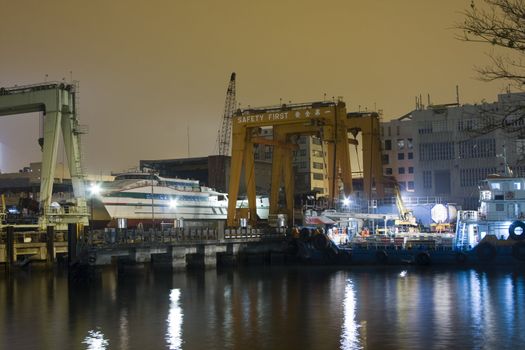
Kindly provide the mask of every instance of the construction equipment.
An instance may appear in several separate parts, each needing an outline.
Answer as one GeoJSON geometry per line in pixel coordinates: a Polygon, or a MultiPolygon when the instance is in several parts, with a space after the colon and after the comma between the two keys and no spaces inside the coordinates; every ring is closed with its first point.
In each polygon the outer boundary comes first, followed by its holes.
{"type": "Polygon", "coordinates": [[[0,88],[0,116],[37,112],[42,113],[44,117],[43,126],[41,185],[40,186],[40,210],[42,214],[39,221],[40,226],[44,227],[49,224],[88,223],[88,214],[86,206],[84,177],[81,163],[80,140],[81,129],[77,121],[76,90],[75,85],[56,82],[24,86],[17,86],[9,88],[0,88]],[[67,210],[67,212],[51,206],[51,201],[55,169],[58,150],[60,131],[62,131],[63,139],[76,202],[76,206],[67,210]]]}
{"type": "Polygon", "coordinates": [[[401,191],[398,183],[394,180],[393,184],[395,193],[395,198],[396,204],[399,214],[399,219],[395,220],[395,226],[417,226],[416,219],[413,214],[413,211],[407,208],[406,207],[402,198],[401,191]]]}
{"type": "Polygon", "coordinates": [[[232,123],[232,118],[235,110],[236,104],[236,74],[234,71],[231,75],[227,90],[225,102],[224,111],[221,128],[219,132],[218,139],[218,149],[219,155],[228,156],[230,151],[230,146],[232,123]]]}
{"type": "Polygon", "coordinates": [[[241,218],[236,216],[236,199],[238,195],[241,172],[243,163],[247,192],[250,222],[253,226],[256,222],[254,156],[253,148],[255,144],[273,145],[271,190],[270,197],[270,215],[282,214],[278,205],[279,191],[283,182],[286,205],[282,210],[287,216],[289,223],[293,216],[293,182],[292,153],[296,146],[297,135],[315,135],[327,144],[327,169],[329,189],[329,198],[335,201],[339,195],[337,181],[342,180],[344,195],[349,196],[352,192],[352,176],[349,149],[349,144],[355,142],[347,136],[350,131],[355,135],[362,131],[363,140],[365,189],[366,196],[371,196],[372,183],[374,178],[377,192],[382,196],[383,192],[379,132],[379,119],[377,114],[362,116],[347,115],[345,103],[340,100],[336,102],[322,102],[282,105],[273,107],[238,110],[232,120],[232,155],[229,188],[228,227],[236,227],[241,218]],[[269,140],[260,136],[261,127],[273,127],[273,139],[269,140]]]}

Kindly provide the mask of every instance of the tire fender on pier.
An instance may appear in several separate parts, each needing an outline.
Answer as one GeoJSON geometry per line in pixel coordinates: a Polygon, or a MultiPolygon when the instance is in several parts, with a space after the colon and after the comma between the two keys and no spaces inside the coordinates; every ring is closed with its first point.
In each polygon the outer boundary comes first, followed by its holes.
{"type": "Polygon", "coordinates": [[[515,240],[521,240],[525,239],[525,223],[519,220],[515,220],[509,227],[509,237],[515,240]],[[519,227],[520,231],[518,234],[516,231],[519,227]]]}

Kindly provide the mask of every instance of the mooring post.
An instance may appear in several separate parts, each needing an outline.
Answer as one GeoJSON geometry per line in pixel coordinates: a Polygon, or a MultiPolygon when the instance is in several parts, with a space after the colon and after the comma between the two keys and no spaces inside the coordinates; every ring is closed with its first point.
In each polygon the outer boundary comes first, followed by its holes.
{"type": "Polygon", "coordinates": [[[53,263],[55,258],[54,249],[54,226],[49,225],[47,226],[46,239],[46,246],[47,250],[46,261],[49,265],[53,263]]]}
{"type": "Polygon", "coordinates": [[[15,255],[15,247],[14,226],[7,226],[6,234],[7,252],[7,263],[6,265],[9,269],[14,264],[16,256],[15,255]]]}
{"type": "Polygon", "coordinates": [[[73,223],[69,223],[68,226],[68,264],[70,264],[76,261],[77,259],[77,243],[78,239],[77,224],[73,223]]]}

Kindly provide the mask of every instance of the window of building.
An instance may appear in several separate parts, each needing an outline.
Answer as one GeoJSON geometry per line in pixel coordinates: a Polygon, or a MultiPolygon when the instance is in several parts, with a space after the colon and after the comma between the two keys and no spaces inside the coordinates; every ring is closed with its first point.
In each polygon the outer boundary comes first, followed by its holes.
{"type": "Polygon", "coordinates": [[[265,148],[265,159],[271,159],[272,157],[272,152],[273,148],[270,146],[266,145],[265,148]]]}
{"type": "Polygon", "coordinates": [[[409,150],[413,149],[413,140],[412,138],[408,138],[407,141],[407,147],[409,150]]]}
{"type": "Polygon", "coordinates": [[[385,168],[385,174],[388,175],[392,175],[393,173],[392,168],[385,168]]]}
{"type": "Polygon", "coordinates": [[[419,145],[419,157],[421,161],[425,161],[444,160],[454,159],[454,142],[438,142],[436,143],[424,143],[419,145]]]}
{"type": "Polygon", "coordinates": [[[496,156],[496,144],[495,139],[475,139],[473,140],[468,140],[459,142],[458,147],[459,158],[465,159],[466,158],[490,158],[496,156]]]}
{"type": "Polygon", "coordinates": [[[414,188],[414,181],[408,181],[407,184],[407,189],[410,190],[414,190],[415,186],[414,188]]]}
{"type": "Polygon", "coordinates": [[[313,156],[318,157],[323,157],[323,152],[320,150],[313,150],[312,153],[313,156]]]}
{"type": "Polygon", "coordinates": [[[298,144],[305,144],[306,142],[306,137],[304,136],[300,136],[298,140],[298,144]]]}
{"type": "Polygon", "coordinates": [[[413,174],[414,172],[414,167],[408,167],[408,172],[409,174],[413,174]]]}
{"type": "Polygon", "coordinates": [[[525,139],[516,139],[516,153],[521,156],[525,155],[525,139]]]}
{"type": "Polygon", "coordinates": [[[307,162],[303,161],[304,162],[300,162],[300,168],[304,169],[307,168],[307,162]]]}
{"type": "Polygon", "coordinates": [[[254,159],[257,160],[259,159],[259,152],[254,152],[254,159]]]}
{"type": "Polygon", "coordinates": [[[324,175],[320,173],[313,173],[313,179],[316,180],[322,180],[324,179],[324,175]]]}
{"type": "Polygon", "coordinates": [[[496,173],[496,168],[493,167],[489,168],[478,168],[460,169],[460,187],[474,187],[478,185],[480,181],[486,178],[490,174],[496,173]]]}
{"type": "Polygon", "coordinates": [[[404,153],[398,153],[398,160],[404,160],[404,153]]]}
{"type": "Polygon", "coordinates": [[[301,156],[306,156],[306,149],[300,149],[299,154],[301,156]]]}
{"type": "Polygon", "coordinates": [[[432,172],[430,171],[424,171],[422,172],[423,178],[423,188],[428,189],[432,188],[432,172]]]}
{"type": "Polygon", "coordinates": [[[388,139],[384,141],[384,150],[387,150],[388,151],[392,149],[392,143],[390,139],[388,139]]]}
{"type": "Polygon", "coordinates": [[[413,154],[414,153],[410,152],[407,154],[408,158],[409,159],[413,159],[413,154]]]}
{"type": "Polygon", "coordinates": [[[388,126],[387,131],[387,136],[389,136],[390,138],[391,134],[391,128],[392,127],[388,126]]]}
{"type": "Polygon", "coordinates": [[[323,169],[323,163],[315,162],[313,162],[313,168],[316,169],[323,169]]]}
{"type": "Polygon", "coordinates": [[[398,181],[399,188],[401,191],[405,191],[406,189],[406,182],[402,181],[400,181],[399,183],[398,181]]]}
{"type": "Polygon", "coordinates": [[[396,126],[396,136],[399,136],[400,134],[400,126],[396,126]]]}
{"type": "Polygon", "coordinates": [[[324,189],[323,188],[315,187],[314,186],[313,191],[319,193],[317,194],[322,194],[324,193],[324,189]]]}
{"type": "Polygon", "coordinates": [[[399,139],[398,138],[397,143],[398,150],[404,150],[405,146],[405,140],[403,139],[399,139]]]}
{"type": "Polygon", "coordinates": [[[312,137],[312,143],[317,145],[321,145],[322,143],[320,138],[316,137],[312,137]]]}
{"type": "Polygon", "coordinates": [[[389,155],[387,154],[383,154],[382,157],[382,163],[386,165],[387,164],[389,164],[389,155]]]}
{"type": "Polygon", "coordinates": [[[405,174],[405,168],[403,167],[399,167],[398,170],[398,174],[405,174]]]}

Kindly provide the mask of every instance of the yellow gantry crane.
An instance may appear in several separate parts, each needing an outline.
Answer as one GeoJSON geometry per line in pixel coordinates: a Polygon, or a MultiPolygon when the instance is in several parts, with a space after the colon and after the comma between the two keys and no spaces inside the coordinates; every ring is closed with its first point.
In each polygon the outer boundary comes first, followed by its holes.
{"type": "Polygon", "coordinates": [[[237,111],[232,119],[232,155],[229,188],[228,220],[227,225],[235,228],[241,218],[237,213],[236,205],[242,168],[244,164],[245,179],[248,201],[249,221],[253,226],[256,222],[256,200],[253,144],[264,144],[273,146],[272,175],[270,198],[270,215],[279,214],[278,197],[280,186],[284,183],[285,201],[284,214],[288,214],[288,220],[292,219],[294,187],[292,160],[293,150],[298,146],[294,143],[298,135],[315,135],[327,144],[327,173],[329,188],[329,198],[335,201],[339,195],[337,181],[341,180],[345,196],[349,196],[353,190],[349,143],[355,144],[355,139],[349,137],[349,132],[355,136],[361,131],[363,146],[363,170],[365,194],[370,198],[374,178],[377,193],[383,196],[381,153],[379,134],[379,119],[377,114],[372,113],[365,115],[347,115],[345,102],[341,101],[335,102],[320,102],[282,105],[277,107],[259,108],[251,108],[237,111]],[[273,127],[273,139],[269,140],[260,136],[261,127],[273,127]]]}

